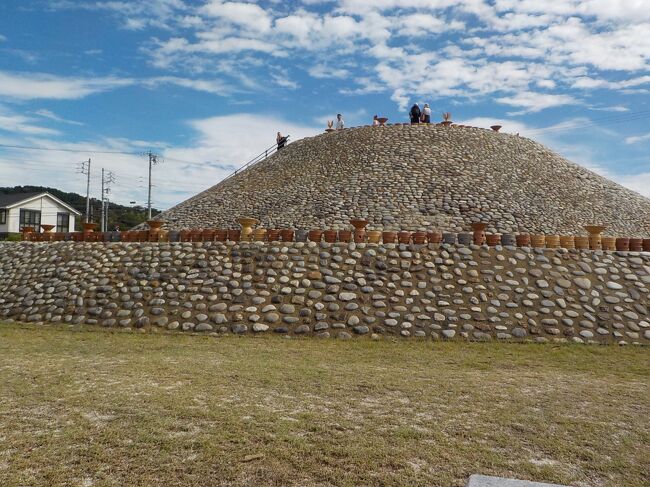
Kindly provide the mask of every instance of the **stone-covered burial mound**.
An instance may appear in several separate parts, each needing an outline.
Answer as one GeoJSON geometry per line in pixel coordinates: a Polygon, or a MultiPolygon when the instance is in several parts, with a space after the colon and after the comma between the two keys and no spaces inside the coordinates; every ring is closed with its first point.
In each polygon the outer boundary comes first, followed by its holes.
{"type": "Polygon", "coordinates": [[[569,161],[536,142],[522,137],[471,127],[434,126],[361,127],[332,132],[294,142],[278,153],[159,215],[171,229],[237,226],[237,217],[251,216],[259,219],[263,227],[338,228],[347,226],[351,218],[364,217],[377,227],[412,230],[431,226],[450,231],[468,230],[473,221],[490,222],[492,232],[535,232],[569,234],[584,233],[583,226],[589,224],[607,224],[606,234],[623,236],[650,236],[650,200],[569,161]]]}

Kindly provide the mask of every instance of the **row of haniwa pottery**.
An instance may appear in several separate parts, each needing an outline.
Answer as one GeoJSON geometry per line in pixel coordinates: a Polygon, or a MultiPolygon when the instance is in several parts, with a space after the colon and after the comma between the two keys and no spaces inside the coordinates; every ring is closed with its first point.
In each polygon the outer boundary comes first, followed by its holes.
{"type": "MultiPolygon", "coordinates": [[[[497,245],[540,248],[558,248],[588,250],[629,251],[650,251],[650,239],[602,236],[600,243],[595,243],[586,236],[572,236],[529,234],[485,234],[480,236],[470,233],[443,233],[439,231],[389,231],[369,230],[365,231],[335,230],[314,230],[272,229],[255,228],[245,241],[240,229],[204,229],[173,231],[160,230],[155,232],[147,231],[129,231],[120,233],[117,241],[130,242],[219,242],[232,241],[305,242],[348,243],[352,242],[361,243],[438,244],[442,243],[468,245],[472,244],[493,246],[497,245]]],[[[72,241],[107,241],[101,232],[71,233],[72,241]]],[[[63,240],[64,234],[34,234],[30,235],[29,241],[56,241],[63,240]]]]}
{"type": "Polygon", "coordinates": [[[427,231],[392,231],[366,230],[369,221],[362,219],[354,219],[350,221],[355,230],[307,230],[251,228],[259,221],[253,218],[240,218],[241,229],[196,229],[176,231],[168,231],[161,228],[165,222],[158,220],[147,221],[150,230],[118,232],[93,232],[97,225],[93,223],[83,223],[84,231],[66,234],[53,232],[54,225],[42,225],[44,233],[36,233],[34,228],[26,227],[23,231],[23,239],[34,241],[57,241],[66,240],[91,242],[112,241],[135,242],[171,242],[246,241],[309,241],[334,243],[338,242],[347,243],[352,242],[416,244],[451,244],[458,243],[464,245],[472,244],[494,246],[498,245],[543,248],[588,249],[614,251],[650,251],[650,239],[602,236],[603,226],[587,226],[590,236],[575,236],[532,234],[486,234],[487,223],[474,223],[472,227],[473,233],[443,233],[437,230],[427,231]]]}

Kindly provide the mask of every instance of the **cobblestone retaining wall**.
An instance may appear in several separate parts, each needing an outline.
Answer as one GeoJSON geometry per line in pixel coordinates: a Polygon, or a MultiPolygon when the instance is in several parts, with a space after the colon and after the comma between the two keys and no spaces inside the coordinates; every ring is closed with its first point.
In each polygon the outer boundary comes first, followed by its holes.
{"type": "Polygon", "coordinates": [[[104,327],[151,328],[208,333],[311,335],[321,337],[350,338],[357,335],[482,340],[512,340],[650,343],[649,289],[650,283],[650,253],[437,245],[278,243],[43,243],[0,243],[0,320],[97,324],[104,327]]]}

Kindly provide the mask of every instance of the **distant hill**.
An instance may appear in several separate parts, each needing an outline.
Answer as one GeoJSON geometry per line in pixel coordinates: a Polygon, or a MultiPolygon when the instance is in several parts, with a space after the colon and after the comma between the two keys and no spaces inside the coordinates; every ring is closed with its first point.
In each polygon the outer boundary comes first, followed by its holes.
{"type": "MultiPolygon", "coordinates": [[[[113,230],[117,224],[122,231],[133,227],[147,220],[147,209],[141,206],[127,206],[121,205],[111,202],[109,205],[108,229],[113,230]]],[[[0,187],[0,193],[8,194],[40,192],[47,192],[58,198],[71,206],[83,214],[85,214],[86,204],[86,200],[85,196],[70,192],[65,192],[54,188],[38,186],[16,186],[14,187],[0,187]]],[[[91,221],[99,223],[101,216],[101,201],[92,197],[90,200],[90,207],[91,221]]],[[[152,215],[158,215],[160,211],[152,208],[152,215]]],[[[77,228],[81,228],[78,224],[77,228]]]]}

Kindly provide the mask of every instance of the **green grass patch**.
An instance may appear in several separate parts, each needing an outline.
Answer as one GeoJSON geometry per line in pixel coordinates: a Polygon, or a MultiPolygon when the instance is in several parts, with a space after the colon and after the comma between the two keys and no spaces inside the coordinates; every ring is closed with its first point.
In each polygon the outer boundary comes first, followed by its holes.
{"type": "Polygon", "coordinates": [[[475,343],[442,343],[412,340],[397,341],[290,339],[275,337],[218,337],[118,332],[80,327],[7,324],[0,326],[0,486],[47,485],[123,486],[382,485],[462,486],[470,474],[479,473],[582,486],[644,485],[649,477],[650,448],[650,349],[636,347],[475,343]]]}

